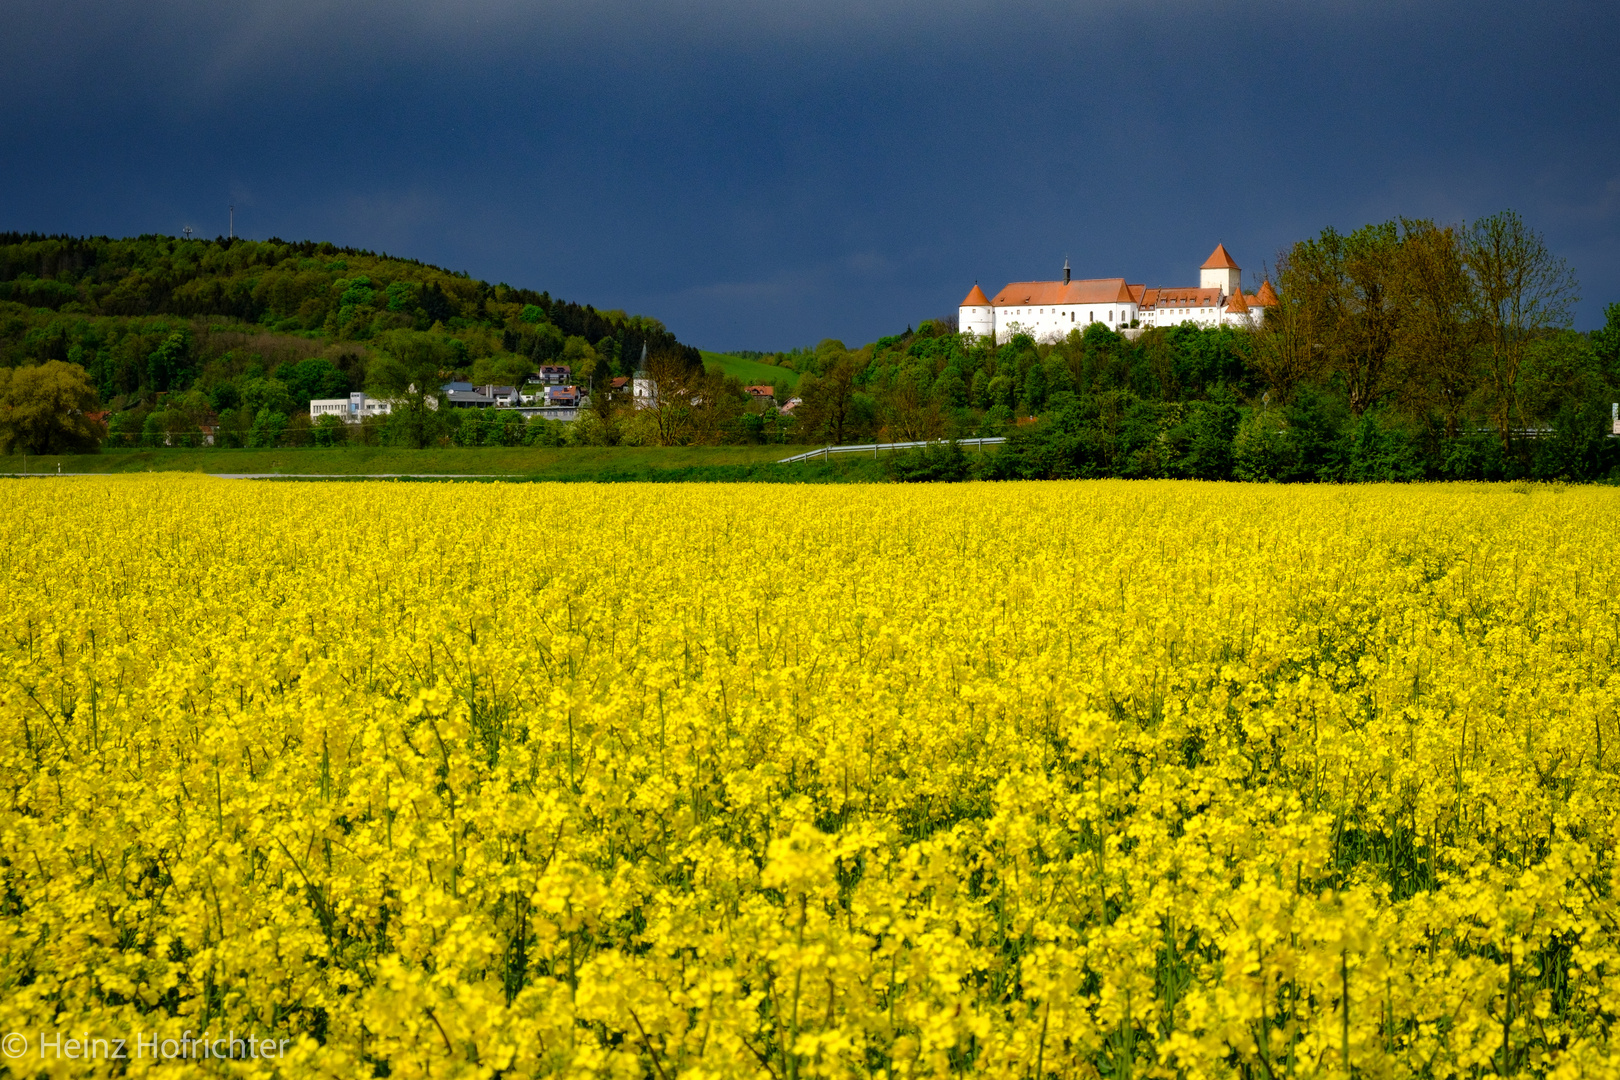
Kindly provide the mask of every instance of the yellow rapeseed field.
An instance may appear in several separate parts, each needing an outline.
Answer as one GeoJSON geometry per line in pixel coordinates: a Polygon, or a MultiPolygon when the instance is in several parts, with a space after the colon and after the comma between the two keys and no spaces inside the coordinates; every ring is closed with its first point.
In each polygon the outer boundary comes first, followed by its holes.
{"type": "Polygon", "coordinates": [[[1620,1074],[1610,1030],[1620,1012],[1616,661],[1620,654],[1620,495],[1602,488],[1234,486],[1133,482],[878,487],[279,484],[142,477],[1,483],[0,1064],[16,1076],[673,1077],[1592,1076],[1620,1074]]]}

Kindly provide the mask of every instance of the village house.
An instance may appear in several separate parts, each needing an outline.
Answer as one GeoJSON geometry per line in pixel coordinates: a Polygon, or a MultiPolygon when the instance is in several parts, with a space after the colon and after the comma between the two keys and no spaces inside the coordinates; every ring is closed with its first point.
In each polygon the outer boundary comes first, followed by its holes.
{"type": "Polygon", "coordinates": [[[494,398],[468,382],[454,381],[445,384],[441,387],[446,405],[453,408],[478,408],[493,407],[495,403],[494,398]]]}
{"type": "Polygon", "coordinates": [[[539,369],[527,376],[517,398],[518,402],[525,405],[545,402],[545,387],[570,384],[571,368],[565,365],[542,365],[539,369]]]}
{"type": "Polygon", "coordinates": [[[504,386],[492,384],[486,384],[473,388],[477,392],[489,397],[496,407],[511,407],[519,403],[519,395],[517,389],[511,386],[504,386]]]}

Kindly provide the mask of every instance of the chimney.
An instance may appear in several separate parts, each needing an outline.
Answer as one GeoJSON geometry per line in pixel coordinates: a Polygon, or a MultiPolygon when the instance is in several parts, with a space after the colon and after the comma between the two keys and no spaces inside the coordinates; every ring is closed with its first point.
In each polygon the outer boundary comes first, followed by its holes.
{"type": "Polygon", "coordinates": [[[1070,283],[1071,273],[1069,262],[1066,257],[1063,269],[1063,283],[1066,285],[1070,283]]]}

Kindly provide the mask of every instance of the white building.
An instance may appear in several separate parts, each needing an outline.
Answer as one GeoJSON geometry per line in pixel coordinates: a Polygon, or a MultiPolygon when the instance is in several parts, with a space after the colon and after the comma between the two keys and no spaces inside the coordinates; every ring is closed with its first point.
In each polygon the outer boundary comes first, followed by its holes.
{"type": "Polygon", "coordinates": [[[512,407],[520,402],[520,393],[515,387],[495,384],[485,384],[474,388],[475,392],[491,397],[496,407],[512,407]]]}
{"type": "Polygon", "coordinates": [[[1040,341],[1061,341],[1071,330],[1097,323],[1114,330],[1179,325],[1187,321],[1199,326],[1257,325],[1265,308],[1278,300],[1268,281],[1254,294],[1244,294],[1240,288],[1241,270],[1221,244],[1200,269],[1200,285],[1196,288],[1150,288],[1118,278],[1073,280],[1066,260],[1062,280],[1008,283],[992,300],[976,283],[959,308],[959,329],[1002,342],[1022,332],[1040,341]]]}
{"type": "Polygon", "coordinates": [[[391,411],[391,405],[389,401],[372,398],[362,392],[354,392],[344,399],[315,399],[310,402],[311,421],[318,421],[320,417],[333,414],[348,423],[360,423],[366,416],[388,415],[391,411]]]}

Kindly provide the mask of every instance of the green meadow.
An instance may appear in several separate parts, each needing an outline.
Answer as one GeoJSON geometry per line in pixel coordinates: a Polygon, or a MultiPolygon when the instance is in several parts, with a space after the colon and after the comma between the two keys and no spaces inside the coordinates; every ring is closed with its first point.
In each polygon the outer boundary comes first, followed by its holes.
{"type": "Polygon", "coordinates": [[[783,391],[793,389],[797,384],[800,375],[791,369],[764,363],[756,360],[719,353],[703,351],[701,357],[706,366],[719,368],[726,375],[734,376],[746,385],[771,385],[776,388],[778,399],[782,397],[783,391]]]}
{"type": "Polygon", "coordinates": [[[191,449],[173,448],[106,451],[88,455],[14,456],[6,460],[7,472],[33,475],[174,472],[284,476],[288,479],[377,475],[529,481],[619,482],[632,481],[834,482],[885,479],[878,462],[860,455],[792,465],[775,464],[782,458],[804,451],[805,446],[687,446],[683,447],[441,448],[354,447],[278,449],[191,449]]]}

